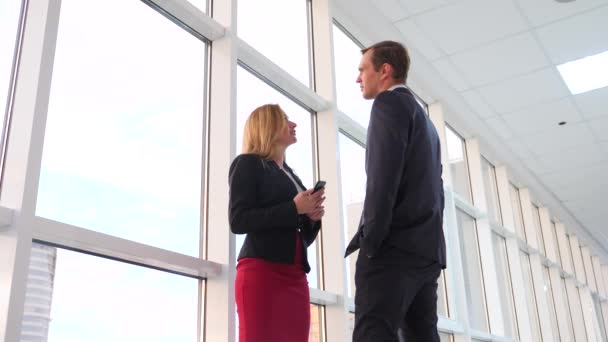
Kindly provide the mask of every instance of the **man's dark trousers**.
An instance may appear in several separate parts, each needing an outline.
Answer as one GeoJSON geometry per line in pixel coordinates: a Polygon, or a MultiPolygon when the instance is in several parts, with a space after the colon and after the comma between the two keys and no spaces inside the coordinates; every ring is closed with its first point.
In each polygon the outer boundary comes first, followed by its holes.
{"type": "Polygon", "coordinates": [[[399,342],[397,331],[401,328],[406,342],[440,342],[436,327],[437,321],[437,281],[441,271],[441,267],[438,263],[425,260],[415,256],[409,255],[394,247],[388,246],[383,246],[381,252],[371,259],[363,253],[359,253],[356,266],[355,281],[356,288],[355,301],[355,325],[353,335],[353,342],[399,342]]]}

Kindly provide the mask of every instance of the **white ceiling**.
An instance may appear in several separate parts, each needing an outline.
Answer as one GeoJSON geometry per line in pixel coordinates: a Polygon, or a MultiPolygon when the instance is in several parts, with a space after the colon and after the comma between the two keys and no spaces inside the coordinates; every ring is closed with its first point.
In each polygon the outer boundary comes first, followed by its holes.
{"type": "Polygon", "coordinates": [[[608,50],[608,0],[579,0],[569,3],[560,3],[550,0],[366,0],[374,5],[401,34],[407,46],[418,51],[437,72],[473,111],[465,120],[482,122],[493,134],[493,139],[507,147],[598,243],[608,249],[608,228],[606,211],[608,200],[608,87],[573,96],[557,71],[556,65],[608,50]],[[564,120],[566,125],[558,126],[564,120]]]}

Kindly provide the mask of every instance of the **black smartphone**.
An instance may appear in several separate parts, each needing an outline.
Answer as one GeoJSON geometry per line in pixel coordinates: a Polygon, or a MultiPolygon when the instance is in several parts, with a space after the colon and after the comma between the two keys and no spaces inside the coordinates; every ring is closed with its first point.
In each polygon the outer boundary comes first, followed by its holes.
{"type": "Polygon", "coordinates": [[[326,182],[321,180],[319,180],[315,185],[312,193],[314,193],[320,190],[325,187],[326,182]]]}

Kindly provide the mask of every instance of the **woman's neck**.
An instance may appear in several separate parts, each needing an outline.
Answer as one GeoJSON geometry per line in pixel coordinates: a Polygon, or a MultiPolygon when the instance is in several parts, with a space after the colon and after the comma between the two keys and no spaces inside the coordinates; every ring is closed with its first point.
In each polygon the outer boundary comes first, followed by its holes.
{"type": "Polygon", "coordinates": [[[282,169],[284,168],[284,155],[281,155],[281,156],[274,159],[273,159],[278,166],[282,169]]]}
{"type": "Polygon", "coordinates": [[[277,157],[276,157],[273,159],[278,166],[282,169],[284,168],[285,151],[284,149],[278,153],[277,157]]]}

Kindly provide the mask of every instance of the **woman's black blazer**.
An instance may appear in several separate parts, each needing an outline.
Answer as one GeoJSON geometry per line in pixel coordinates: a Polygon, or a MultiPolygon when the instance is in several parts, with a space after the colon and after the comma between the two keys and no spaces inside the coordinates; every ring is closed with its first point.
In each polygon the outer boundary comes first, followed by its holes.
{"type": "MultiPolygon", "coordinates": [[[[296,232],[300,230],[303,243],[303,269],[307,274],[310,270],[307,255],[307,247],[311,245],[316,237],[321,226],[320,222],[313,222],[305,215],[298,215],[293,198],[299,193],[290,178],[283,172],[273,160],[265,160],[254,154],[241,154],[232,162],[229,173],[230,194],[229,199],[229,218],[231,230],[234,234],[248,234],[239,254],[238,259],[249,257],[259,258],[274,262],[293,264],[295,256],[296,232]]],[[[293,177],[303,189],[307,188],[285,163],[285,168],[293,177]]]]}

